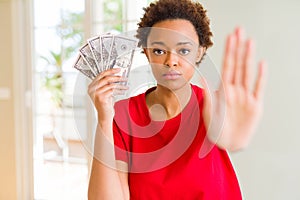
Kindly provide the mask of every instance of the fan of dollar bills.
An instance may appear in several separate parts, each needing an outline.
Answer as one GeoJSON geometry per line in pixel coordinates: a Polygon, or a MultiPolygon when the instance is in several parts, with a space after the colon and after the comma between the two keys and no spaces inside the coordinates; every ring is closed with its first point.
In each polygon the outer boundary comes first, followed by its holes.
{"type": "Polygon", "coordinates": [[[114,68],[121,68],[120,75],[123,77],[128,77],[128,76],[132,62],[134,51],[137,46],[137,40],[131,38],[123,35],[117,35],[107,34],[98,36],[88,39],[86,44],[82,46],[79,50],[79,54],[77,58],[73,67],[92,80],[99,74],[103,71],[114,68]]]}

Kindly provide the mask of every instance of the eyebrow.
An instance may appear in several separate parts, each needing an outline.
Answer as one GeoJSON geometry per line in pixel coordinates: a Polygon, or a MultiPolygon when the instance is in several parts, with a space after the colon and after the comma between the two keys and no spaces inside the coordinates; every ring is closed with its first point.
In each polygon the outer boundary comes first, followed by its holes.
{"type": "MultiPolygon", "coordinates": [[[[152,42],[151,45],[156,45],[154,44],[159,45],[166,46],[164,42],[158,41],[154,41],[156,42],[152,42]]],[[[176,44],[176,46],[185,45],[192,45],[192,43],[190,42],[180,42],[176,44]]]]}

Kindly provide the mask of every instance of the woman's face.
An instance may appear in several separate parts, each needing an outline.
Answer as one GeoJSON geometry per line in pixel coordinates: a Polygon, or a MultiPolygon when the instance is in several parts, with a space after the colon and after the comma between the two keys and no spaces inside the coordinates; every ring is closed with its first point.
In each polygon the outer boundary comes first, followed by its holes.
{"type": "Polygon", "coordinates": [[[179,89],[186,85],[191,79],[194,73],[196,62],[199,62],[204,52],[204,48],[200,47],[197,33],[192,23],[187,20],[178,19],[174,20],[167,20],[157,23],[152,26],[148,37],[147,46],[144,50],[151,65],[153,74],[156,79],[158,84],[173,90],[179,89]]]}

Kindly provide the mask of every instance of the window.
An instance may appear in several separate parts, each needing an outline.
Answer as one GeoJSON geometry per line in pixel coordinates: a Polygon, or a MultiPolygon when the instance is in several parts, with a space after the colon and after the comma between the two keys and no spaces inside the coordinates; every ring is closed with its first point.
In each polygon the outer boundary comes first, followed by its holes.
{"type": "MultiPolygon", "coordinates": [[[[71,0],[57,1],[35,1],[34,3],[34,42],[35,46],[34,87],[35,95],[34,122],[35,126],[34,143],[34,186],[36,199],[62,199],[67,195],[69,199],[84,199],[85,195],[88,174],[87,157],[81,144],[73,122],[73,111],[72,98],[73,90],[72,86],[78,72],[69,67],[76,48],[82,44],[84,29],[83,19],[84,7],[84,1],[77,1],[75,5],[71,0]]],[[[75,108],[81,110],[83,119],[86,113],[84,104],[75,108]]]]}
{"type": "MultiPolygon", "coordinates": [[[[139,21],[143,14],[143,7],[146,7],[152,0],[141,0],[137,1],[127,0],[106,0],[98,1],[93,1],[91,21],[92,21],[91,31],[91,35],[95,35],[108,33],[112,33],[116,34],[120,33],[124,34],[125,33],[132,35],[136,33],[137,25],[139,21]]],[[[140,51],[136,51],[135,54],[129,77],[129,84],[130,88],[125,97],[135,95],[144,91],[155,84],[155,80],[152,74],[149,66],[145,56],[140,51]]]]}
{"type": "MultiPolygon", "coordinates": [[[[33,23],[34,47],[33,51],[34,59],[33,74],[34,100],[35,105],[33,109],[34,139],[34,193],[35,199],[86,199],[91,153],[91,143],[93,136],[93,117],[89,115],[91,107],[86,91],[88,82],[84,81],[77,82],[80,78],[77,71],[72,68],[79,47],[90,37],[108,32],[117,33],[132,31],[136,30],[136,25],[143,12],[142,8],[148,4],[149,0],[142,0],[136,1],[126,0],[33,0],[34,13],[33,23]]],[[[151,77],[145,83],[145,76],[149,77],[150,71],[146,66],[145,57],[137,51],[132,71],[134,77],[140,77],[132,81],[132,90],[128,95],[139,93],[154,83],[151,77]]]]}

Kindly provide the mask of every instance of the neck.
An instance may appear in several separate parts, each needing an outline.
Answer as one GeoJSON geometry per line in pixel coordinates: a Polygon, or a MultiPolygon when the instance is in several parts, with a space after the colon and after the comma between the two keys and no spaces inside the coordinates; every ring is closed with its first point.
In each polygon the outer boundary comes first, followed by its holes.
{"type": "Polygon", "coordinates": [[[159,85],[158,84],[157,88],[146,96],[146,102],[152,119],[154,120],[161,121],[173,118],[174,117],[181,113],[189,101],[191,96],[191,91],[192,93],[191,87],[189,83],[188,83],[181,88],[173,91],[163,86],[159,85]]]}

